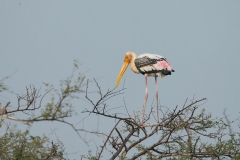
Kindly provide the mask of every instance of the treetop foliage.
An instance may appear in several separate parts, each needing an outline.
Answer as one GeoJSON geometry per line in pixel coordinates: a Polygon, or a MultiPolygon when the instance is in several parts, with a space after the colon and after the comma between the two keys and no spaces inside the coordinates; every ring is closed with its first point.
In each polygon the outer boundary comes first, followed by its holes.
{"type": "MultiPolygon", "coordinates": [[[[143,116],[146,118],[143,124],[140,123],[140,112],[130,114],[126,103],[124,102],[124,107],[125,112],[118,113],[116,108],[108,104],[120,95],[124,94],[125,88],[118,89],[114,88],[104,92],[97,80],[86,80],[85,75],[78,73],[79,65],[75,60],[73,69],[69,77],[60,81],[59,88],[47,83],[43,83],[46,88],[44,93],[33,85],[27,86],[24,94],[16,96],[17,106],[12,106],[10,101],[0,106],[0,159],[61,159],[68,159],[68,154],[63,143],[57,137],[54,141],[44,135],[40,136],[35,136],[31,134],[31,126],[37,122],[49,122],[55,121],[70,126],[83,142],[84,146],[89,146],[89,141],[85,136],[86,134],[97,135],[97,137],[102,139],[102,144],[96,144],[95,148],[91,148],[88,153],[81,153],[80,158],[92,160],[99,159],[147,159],[151,160],[158,159],[193,159],[240,159],[240,143],[239,120],[230,121],[225,112],[221,118],[213,118],[203,107],[207,100],[206,98],[186,100],[182,106],[170,107],[159,106],[160,121],[156,122],[153,109],[157,106],[151,105],[151,110],[143,116]],[[113,125],[109,126],[109,130],[103,130],[98,129],[88,130],[79,125],[85,121],[78,120],[77,125],[68,120],[77,114],[86,117],[96,115],[100,118],[108,119],[113,125]],[[87,107],[81,108],[82,112],[78,113],[73,102],[79,98],[83,98],[90,103],[87,107]],[[23,123],[28,125],[28,129],[24,131],[18,129],[14,123],[23,123]],[[49,102],[43,104],[43,99],[47,96],[51,96],[49,102]],[[90,86],[95,88],[94,92],[89,91],[90,86]],[[233,125],[238,126],[238,128],[231,129],[233,125]],[[91,96],[98,96],[98,99],[91,96]]],[[[6,77],[0,80],[0,94],[4,94],[9,88],[3,83],[10,77],[6,77]]]]}

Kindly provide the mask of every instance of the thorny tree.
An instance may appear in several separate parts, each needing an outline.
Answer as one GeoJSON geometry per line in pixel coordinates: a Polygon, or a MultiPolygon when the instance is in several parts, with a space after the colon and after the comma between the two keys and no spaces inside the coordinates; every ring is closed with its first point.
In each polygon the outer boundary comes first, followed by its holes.
{"type": "Polygon", "coordinates": [[[43,95],[41,92],[41,88],[37,89],[33,84],[26,88],[26,93],[21,95],[13,93],[3,82],[10,77],[5,77],[2,79],[0,79],[0,88],[1,98],[4,92],[9,92],[17,96],[17,103],[13,103],[10,101],[6,102],[1,100],[0,109],[0,159],[26,159],[30,160],[55,159],[65,159],[66,156],[64,144],[58,138],[56,133],[54,131],[57,140],[53,141],[44,135],[42,137],[31,135],[30,129],[33,123],[38,122],[57,122],[62,123],[71,127],[85,143],[87,143],[80,133],[83,131],[74,124],[67,121],[67,118],[72,117],[76,114],[73,106],[72,101],[79,98],[84,91],[83,88],[85,85],[85,76],[81,74],[76,75],[76,70],[77,72],[79,66],[77,61],[75,60],[73,70],[70,76],[65,80],[60,80],[60,89],[56,89],[53,85],[49,85],[48,83],[43,83],[47,88],[43,95]],[[26,124],[29,127],[24,131],[20,131],[11,123],[12,121],[19,122],[26,124]],[[43,99],[51,93],[51,98],[50,102],[43,104],[43,99]]]}
{"type": "MultiPolygon", "coordinates": [[[[117,114],[112,110],[111,106],[107,105],[107,101],[113,97],[123,93],[124,88],[120,90],[109,90],[104,94],[103,94],[99,85],[96,80],[95,82],[98,89],[99,99],[95,102],[92,101],[88,94],[88,83],[86,90],[86,97],[92,105],[92,109],[86,108],[82,113],[87,113],[96,114],[117,121],[109,133],[105,133],[105,142],[103,143],[95,156],[95,159],[101,159],[104,152],[110,156],[107,158],[112,160],[117,158],[121,160],[126,159],[147,159],[151,160],[158,159],[204,159],[208,158],[215,159],[240,159],[240,132],[232,132],[231,124],[225,113],[223,118],[212,118],[211,114],[207,114],[204,109],[197,111],[202,104],[206,103],[207,99],[205,98],[198,100],[189,100],[187,99],[182,107],[177,106],[172,110],[166,107],[160,107],[161,118],[159,123],[149,123],[153,119],[155,119],[152,108],[150,112],[146,115],[144,124],[140,125],[139,115],[130,115],[125,104],[126,116],[120,116],[123,114],[117,114]]],[[[104,134],[99,132],[98,134],[104,134]]]]}
{"type": "MultiPolygon", "coordinates": [[[[75,61],[73,72],[67,79],[60,82],[60,89],[58,90],[51,85],[45,83],[48,89],[44,94],[40,95],[40,89],[36,89],[33,85],[26,87],[26,94],[21,95],[17,95],[17,106],[12,106],[10,101],[0,107],[0,127],[1,131],[0,140],[0,159],[67,159],[64,144],[59,140],[53,142],[45,136],[41,137],[32,135],[30,131],[31,126],[34,122],[49,121],[56,121],[70,126],[78,135],[87,147],[89,141],[85,137],[86,134],[100,135],[99,137],[103,139],[103,144],[96,144],[96,148],[96,152],[90,152],[80,158],[93,160],[96,159],[159,159],[204,159],[208,158],[215,159],[240,159],[240,143],[239,132],[234,132],[230,126],[240,121],[236,120],[231,123],[224,112],[223,118],[212,118],[211,114],[207,114],[205,110],[199,108],[208,100],[205,98],[198,100],[186,100],[182,107],[178,106],[171,110],[172,107],[159,107],[159,113],[161,113],[161,118],[159,123],[152,123],[156,121],[152,109],[145,116],[145,121],[143,125],[140,125],[139,112],[135,113],[132,116],[127,109],[127,104],[124,105],[125,113],[119,114],[109,103],[122,94],[125,88],[118,90],[115,88],[104,93],[99,84],[96,80],[85,83],[85,75],[79,74],[75,80],[74,75],[79,66],[75,61]],[[74,117],[76,109],[73,106],[72,101],[79,98],[83,93],[85,94],[85,99],[91,104],[81,109],[83,113],[78,113],[78,117],[87,117],[90,118],[92,114],[97,115],[114,123],[114,125],[109,127],[109,131],[93,130],[88,130],[84,128],[70,122],[66,118],[74,117]],[[20,122],[29,125],[29,129],[23,132],[15,129],[8,120],[20,122]],[[52,97],[49,103],[43,104],[43,98],[50,94],[52,92],[52,97]],[[96,86],[96,91],[90,94],[89,89],[90,86],[96,86]],[[92,96],[96,97],[96,93],[100,98],[95,100],[92,96]]],[[[0,81],[0,94],[9,89],[2,83],[7,77],[0,81]]],[[[85,123],[79,118],[81,123],[85,123]]],[[[92,147],[91,151],[95,151],[92,147]]],[[[155,109],[155,106],[150,107],[155,109]]],[[[142,108],[140,106],[135,108],[142,108]]]]}

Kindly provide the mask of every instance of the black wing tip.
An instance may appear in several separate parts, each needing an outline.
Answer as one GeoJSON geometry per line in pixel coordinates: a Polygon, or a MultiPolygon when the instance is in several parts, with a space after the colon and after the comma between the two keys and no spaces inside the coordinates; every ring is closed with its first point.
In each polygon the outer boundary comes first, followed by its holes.
{"type": "Polygon", "coordinates": [[[176,71],[172,69],[171,73],[172,72],[174,72],[176,71]]]}

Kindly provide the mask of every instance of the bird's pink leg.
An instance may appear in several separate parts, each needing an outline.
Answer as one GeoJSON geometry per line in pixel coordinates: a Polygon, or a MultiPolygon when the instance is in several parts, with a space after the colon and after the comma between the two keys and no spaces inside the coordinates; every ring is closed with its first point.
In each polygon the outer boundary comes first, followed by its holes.
{"type": "Polygon", "coordinates": [[[144,120],[144,115],[147,101],[148,97],[148,80],[146,75],[145,76],[146,91],[145,96],[144,106],[142,112],[142,119],[141,126],[143,124],[144,120]]]}
{"type": "Polygon", "coordinates": [[[157,123],[159,123],[159,117],[158,104],[158,90],[157,81],[157,77],[155,77],[155,81],[156,91],[156,101],[157,115],[157,123]]]}

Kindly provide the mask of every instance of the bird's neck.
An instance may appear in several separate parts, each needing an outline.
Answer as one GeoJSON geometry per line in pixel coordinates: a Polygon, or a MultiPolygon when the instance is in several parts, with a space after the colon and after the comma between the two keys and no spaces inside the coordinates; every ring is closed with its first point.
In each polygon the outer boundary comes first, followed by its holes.
{"type": "Polygon", "coordinates": [[[131,69],[134,73],[140,73],[138,69],[136,68],[135,64],[136,54],[132,52],[129,52],[129,56],[131,57],[130,65],[131,69]]]}

